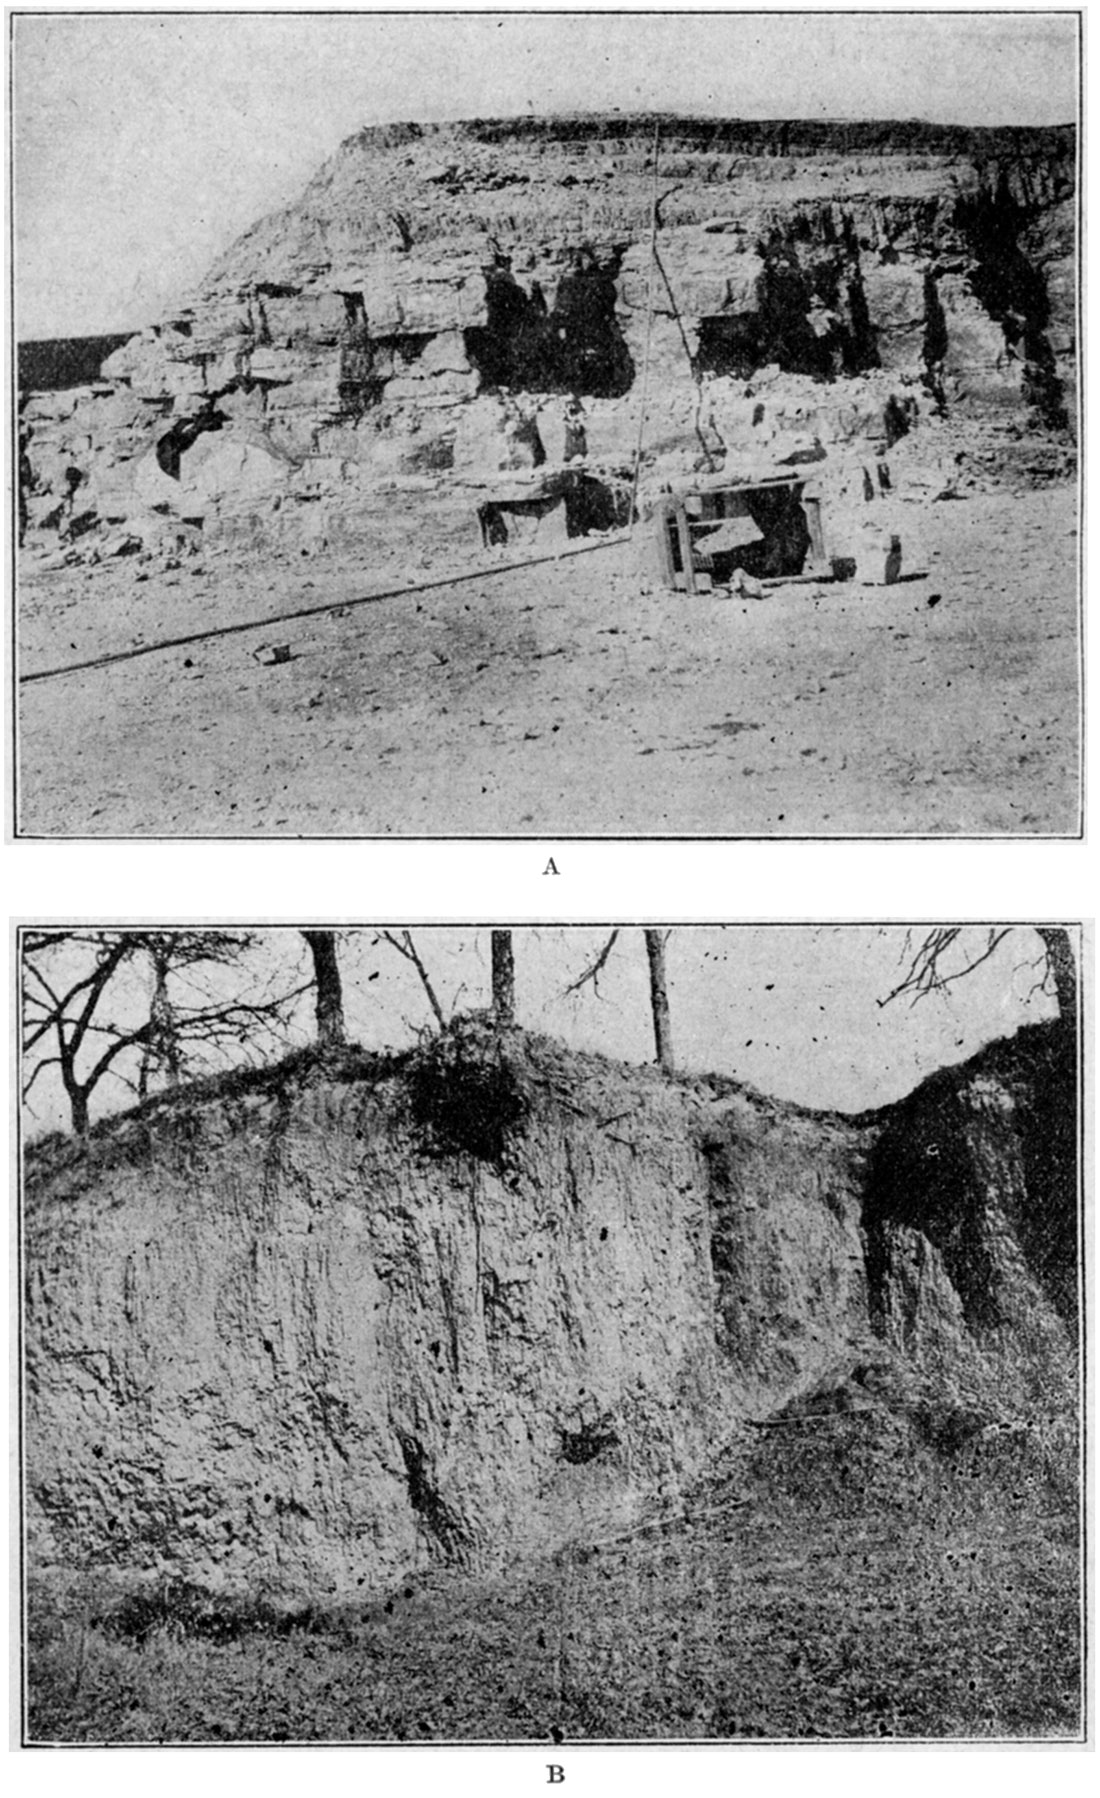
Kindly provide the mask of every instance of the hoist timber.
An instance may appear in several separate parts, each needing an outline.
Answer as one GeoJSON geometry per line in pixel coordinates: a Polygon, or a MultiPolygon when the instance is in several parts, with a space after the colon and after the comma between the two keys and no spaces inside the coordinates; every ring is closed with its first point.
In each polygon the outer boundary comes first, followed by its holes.
{"type": "Polygon", "coordinates": [[[736,567],[762,578],[787,579],[809,573],[827,577],[833,573],[827,553],[820,495],[815,483],[797,475],[782,475],[755,483],[704,484],[661,500],[655,514],[658,569],[663,586],[693,594],[727,583],[736,567]],[[741,545],[732,541],[737,532],[723,534],[723,520],[743,519],[748,527],[741,545]]]}

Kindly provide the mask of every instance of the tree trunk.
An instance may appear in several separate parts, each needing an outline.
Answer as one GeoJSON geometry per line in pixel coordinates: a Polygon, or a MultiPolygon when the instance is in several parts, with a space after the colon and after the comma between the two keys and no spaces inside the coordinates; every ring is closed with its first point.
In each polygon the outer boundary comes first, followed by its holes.
{"type": "Polygon", "coordinates": [[[1068,1026],[1076,1029],[1078,1006],[1078,990],[1076,961],[1069,932],[1065,928],[1035,927],[1046,949],[1048,969],[1053,982],[1061,1019],[1068,1026]]]}
{"type": "Polygon", "coordinates": [[[316,992],[316,1014],[318,1043],[324,1048],[343,1045],[346,1041],[341,979],[339,969],[335,933],[331,930],[303,930],[302,934],[309,947],[313,958],[316,992]]]}
{"type": "Polygon", "coordinates": [[[154,952],[153,958],[155,983],[150,1016],[154,1059],[160,1059],[169,1088],[179,1087],[182,1076],[181,1052],[167,986],[169,964],[167,956],[162,952],[154,952]]]}
{"type": "Polygon", "coordinates": [[[86,1137],[90,1128],[88,1092],[81,1088],[70,1088],[68,1095],[70,1101],[72,1126],[74,1134],[80,1137],[86,1137]]]}
{"type": "Polygon", "coordinates": [[[513,953],[512,936],[511,930],[493,930],[491,934],[492,978],[492,999],[495,1022],[499,1028],[514,1023],[515,1011],[514,959],[513,953]]]}
{"type": "Polygon", "coordinates": [[[654,1029],[657,1062],[664,1071],[671,1072],[674,1067],[669,1006],[667,993],[664,938],[660,930],[646,929],[644,933],[649,966],[651,1005],[654,1029]]]}

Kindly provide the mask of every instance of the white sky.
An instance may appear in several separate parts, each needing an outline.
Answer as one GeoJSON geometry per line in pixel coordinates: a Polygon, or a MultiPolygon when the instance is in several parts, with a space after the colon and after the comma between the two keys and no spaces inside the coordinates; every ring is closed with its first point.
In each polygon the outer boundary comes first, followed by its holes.
{"type": "Polygon", "coordinates": [[[683,14],[167,15],[146,12],[126,15],[41,14],[14,18],[15,205],[17,332],[20,339],[129,330],[157,315],[200,278],[224,246],[262,214],[293,199],[343,138],[368,123],[582,110],[653,109],[744,117],[912,117],[973,124],[1066,124],[1076,113],[1076,25],[1072,14],[683,14]]]}
{"type": "MultiPolygon", "coordinates": [[[[679,927],[669,938],[667,953],[672,1030],[677,1064],[687,1071],[727,1073],[775,1096],[817,1107],[857,1110],[898,1099],[935,1068],[965,1059],[985,1042],[1055,1012],[1054,1000],[1029,992],[1038,977],[1039,940],[1027,926],[1014,929],[988,963],[954,986],[913,1006],[904,998],[882,1008],[878,1002],[900,979],[906,934],[899,926],[733,926],[722,929],[679,927]]],[[[514,931],[518,1022],[579,1047],[637,1063],[653,1060],[646,959],[641,929],[624,930],[601,978],[600,991],[566,999],[562,994],[605,942],[607,929],[556,927],[514,931]]],[[[405,1047],[431,1020],[419,977],[390,947],[372,947],[374,931],[344,934],[341,953],[349,1036],[370,1048],[405,1047]]],[[[414,937],[445,1012],[473,1009],[489,1003],[489,931],[417,928],[414,937]]],[[[309,977],[309,959],[296,930],[265,930],[249,978],[285,977],[286,989],[309,977]]],[[[67,1111],[52,1075],[36,1083],[28,1129],[68,1128],[67,1111]]],[[[93,1117],[133,1102],[124,1087],[108,1081],[93,1104],[93,1117]]],[[[312,996],[301,1009],[301,1041],[311,1040],[312,996]]],[[[985,943],[985,931],[975,927],[966,937],[968,954],[985,943]]],[[[107,1014],[121,1022],[127,1005],[121,996],[107,1014]]]]}

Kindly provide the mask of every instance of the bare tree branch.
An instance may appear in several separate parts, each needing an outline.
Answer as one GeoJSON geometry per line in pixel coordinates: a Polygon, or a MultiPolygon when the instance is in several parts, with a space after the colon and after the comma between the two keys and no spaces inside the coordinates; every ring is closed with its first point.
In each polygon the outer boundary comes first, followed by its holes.
{"type": "Polygon", "coordinates": [[[378,934],[380,939],[388,944],[413,965],[419,976],[440,1031],[446,1030],[446,1019],[425,966],[416,948],[414,940],[409,930],[403,930],[399,939],[396,934],[386,929],[381,929],[378,934]]]}
{"type": "Polygon", "coordinates": [[[966,958],[960,967],[944,971],[943,961],[957,945],[967,926],[935,927],[926,935],[913,953],[902,979],[877,1005],[882,1008],[904,994],[911,994],[911,1004],[933,992],[943,990],[974,971],[991,957],[1014,926],[988,928],[983,949],[966,958]]]}
{"type": "Polygon", "coordinates": [[[123,1065],[126,1057],[144,1051],[136,1089],[143,1097],[152,1074],[173,1085],[188,1071],[202,1068],[208,1050],[220,1060],[252,1056],[259,1041],[277,1047],[284,1043],[291,1010],[304,988],[277,991],[270,980],[257,999],[217,994],[197,980],[187,981],[200,1003],[180,999],[169,983],[205,967],[233,968],[256,939],[248,932],[202,930],[35,931],[22,933],[22,1046],[27,1070],[25,1092],[29,1092],[45,1068],[55,1068],[69,1103],[74,1131],[83,1135],[89,1126],[89,1101],[106,1075],[134,1091],[133,1071],[123,1065]],[[142,1012],[140,970],[149,965],[154,973],[153,997],[142,1012]],[[138,976],[119,985],[120,975],[129,967],[138,976]],[[59,980],[52,959],[66,978],[59,980]]]}
{"type": "Polygon", "coordinates": [[[596,997],[599,997],[599,975],[604,969],[620,933],[618,926],[611,932],[599,953],[577,979],[565,987],[563,997],[577,994],[591,981],[596,997]]]}

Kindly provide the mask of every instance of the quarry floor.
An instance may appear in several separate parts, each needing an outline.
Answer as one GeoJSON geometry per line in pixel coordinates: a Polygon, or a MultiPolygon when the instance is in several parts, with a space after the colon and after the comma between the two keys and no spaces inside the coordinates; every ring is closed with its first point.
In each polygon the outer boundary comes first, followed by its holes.
{"type": "MultiPolygon", "coordinates": [[[[672,594],[656,586],[637,544],[614,543],[577,556],[188,646],[20,688],[18,830],[29,836],[626,835],[1075,834],[1079,827],[1079,645],[1076,488],[1069,485],[1018,494],[1000,492],[905,506],[906,579],[891,587],[804,582],[768,589],[762,601],[672,594]],[[288,645],[292,659],[267,667],[271,645],[288,645]]],[[[19,583],[20,675],[187,633],[467,572],[486,559],[470,538],[447,556],[205,554],[164,573],[127,558],[88,569],[41,570],[26,556],[19,583]]]]}

